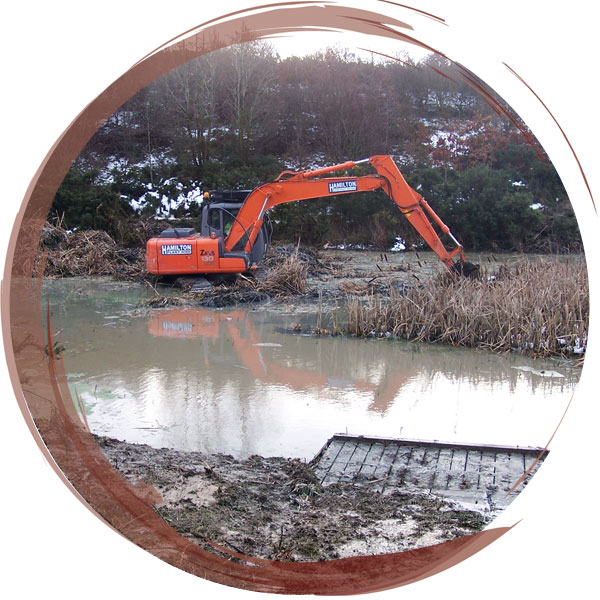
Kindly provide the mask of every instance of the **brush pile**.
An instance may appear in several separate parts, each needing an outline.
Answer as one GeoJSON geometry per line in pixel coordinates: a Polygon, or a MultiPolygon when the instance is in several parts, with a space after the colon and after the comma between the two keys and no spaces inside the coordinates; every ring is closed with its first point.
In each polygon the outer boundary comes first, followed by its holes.
{"type": "Polygon", "coordinates": [[[143,250],[136,248],[132,249],[119,247],[109,234],[103,231],[92,230],[68,233],[60,227],[47,224],[44,228],[40,242],[40,255],[45,256],[44,277],[51,277],[90,276],[107,275],[123,280],[142,280],[146,274],[143,250]]]}
{"type": "Polygon", "coordinates": [[[307,285],[308,263],[300,259],[299,254],[291,254],[281,260],[269,270],[268,275],[256,286],[259,290],[266,293],[270,296],[278,297],[303,294],[307,289],[307,285]]]}
{"type": "Polygon", "coordinates": [[[292,244],[290,245],[281,245],[270,247],[261,262],[262,267],[266,271],[271,271],[278,268],[288,260],[291,262],[305,265],[307,274],[317,275],[321,274],[330,275],[336,270],[332,260],[322,255],[317,249],[292,244]]]}
{"type": "Polygon", "coordinates": [[[589,292],[585,262],[580,259],[569,259],[562,261],[529,261],[524,259],[510,268],[501,266],[497,273],[474,279],[445,274],[403,294],[392,292],[388,298],[372,294],[365,299],[349,298],[347,305],[347,333],[361,337],[395,337],[416,341],[442,342],[460,346],[483,348],[499,351],[521,351],[537,357],[582,355],[586,349],[589,323],[589,292]]]}
{"type": "Polygon", "coordinates": [[[239,304],[253,304],[260,303],[273,299],[282,299],[304,294],[307,290],[308,263],[297,253],[282,252],[268,257],[268,266],[264,271],[261,277],[239,275],[233,284],[227,285],[220,285],[191,294],[196,304],[209,307],[217,308],[239,304]]]}

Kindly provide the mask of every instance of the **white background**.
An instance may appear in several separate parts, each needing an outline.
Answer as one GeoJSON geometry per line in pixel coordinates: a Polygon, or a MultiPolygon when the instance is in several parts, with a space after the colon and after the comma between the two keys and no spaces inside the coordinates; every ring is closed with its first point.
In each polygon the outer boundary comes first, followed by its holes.
{"type": "MultiPolygon", "coordinates": [[[[4,83],[0,101],[2,120],[2,217],[0,224],[2,266],[13,222],[30,180],[53,143],[85,105],[141,57],[165,41],[196,24],[257,2],[223,1],[219,3],[172,1],[25,1],[4,6],[1,37],[4,83]]],[[[0,589],[5,589],[11,597],[120,598],[131,596],[150,598],[214,596],[232,598],[250,597],[249,593],[206,582],[175,569],[129,543],[93,516],[57,478],[34,442],[17,407],[3,359],[0,368],[3,397],[0,416],[2,471],[1,517],[3,521],[0,589]]],[[[595,295],[598,245],[597,219],[565,142],[542,110],[499,69],[490,68],[500,59],[511,65],[540,95],[570,138],[600,204],[598,177],[598,76],[595,15],[585,13],[592,4],[581,0],[568,2],[506,0],[502,3],[415,1],[416,7],[444,17],[451,27],[443,48],[493,85],[522,115],[551,155],[572,198],[583,232],[595,295]],[[481,61],[488,51],[495,59],[481,61]]],[[[520,523],[502,539],[460,565],[425,581],[374,595],[382,597],[506,598],[535,594],[546,598],[585,595],[596,587],[598,533],[596,435],[599,418],[596,384],[597,352],[592,341],[580,387],[552,445],[552,454],[526,490],[496,524],[520,523]]],[[[385,11],[388,4],[362,1],[359,5],[385,11]]]]}

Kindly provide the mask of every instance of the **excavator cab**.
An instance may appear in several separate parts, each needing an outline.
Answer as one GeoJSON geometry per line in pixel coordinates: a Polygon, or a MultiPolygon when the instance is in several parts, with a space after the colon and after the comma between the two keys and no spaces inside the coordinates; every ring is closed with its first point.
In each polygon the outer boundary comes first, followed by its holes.
{"type": "MultiPolygon", "coordinates": [[[[220,256],[231,257],[245,254],[238,252],[226,252],[224,244],[234,224],[237,220],[237,216],[245,200],[252,190],[224,190],[211,192],[202,212],[201,235],[218,240],[220,256]]],[[[270,221],[266,218],[248,254],[248,261],[250,266],[257,264],[261,259],[266,251],[270,242],[270,221]]]]}
{"type": "Polygon", "coordinates": [[[252,190],[222,190],[224,191],[205,192],[205,202],[202,213],[201,230],[201,235],[216,238],[222,240],[227,237],[236,219],[241,207],[252,190]]]}
{"type": "Polygon", "coordinates": [[[204,208],[202,215],[202,223],[201,228],[202,234],[211,237],[215,236],[220,239],[224,239],[229,233],[239,211],[241,206],[240,202],[236,204],[230,203],[215,203],[204,208]]]}

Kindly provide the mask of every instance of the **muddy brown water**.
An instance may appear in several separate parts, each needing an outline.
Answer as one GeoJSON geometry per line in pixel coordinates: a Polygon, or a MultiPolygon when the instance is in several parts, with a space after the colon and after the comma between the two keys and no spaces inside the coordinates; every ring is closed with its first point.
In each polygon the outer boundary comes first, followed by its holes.
{"type": "Polygon", "coordinates": [[[300,323],[305,329],[316,322],[313,314],[268,304],[255,308],[174,308],[146,311],[138,303],[151,294],[144,286],[99,279],[45,280],[42,295],[51,304],[52,328],[63,347],[61,354],[71,390],[81,397],[91,431],[129,442],[209,453],[224,452],[240,458],[252,455],[297,457],[310,460],[333,433],[343,433],[452,442],[544,447],[555,429],[576,386],[580,372],[566,362],[533,360],[521,355],[495,355],[489,352],[388,340],[314,337],[293,332],[300,323]]]}

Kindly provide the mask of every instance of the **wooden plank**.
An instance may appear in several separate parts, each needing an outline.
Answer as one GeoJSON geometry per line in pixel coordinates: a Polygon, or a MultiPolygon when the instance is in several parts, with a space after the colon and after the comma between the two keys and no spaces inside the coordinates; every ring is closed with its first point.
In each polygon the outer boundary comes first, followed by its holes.
{"type": "Polygon", "coordinates": [[[344,441],[342,446],[323,481],[322,485],[326,485],[340,481],[348,462],[351,458],[357,446],[356,442],[344,441]]]}
{"type": "Polygon", "coordinates": [[[434,480],[431,486],[431,490],[441,489],[442,490],[448,489],[448,485],[450,472],[450,468],[452,457],[454,450],[450,448],[441,448],[438,457],[434,480]]]}
{"type": "Polygon", "coordinates": [[[454,490],[461,490],[465,488],[465,474],[468,452],[466,449],[455,449],[453,451],[452,458],[449,470],[449,476],[447,489],[454,490]]]}
{"type": "Polygon", "coordinates": [[[386,446],[380,442],[375,442],[370,445],[369,450],[366,456],[363,464],[359,472],[360,477],[367,481],[375,479],[375,472],[380,463],[383,454],[386,446]]]}
{"type": "Polygon", "coordinates": [[[358,474],[362,466],[370,448],[370,444],[360,443],[355,446],[355,447],[353,452],[347,462],[340,480],[347,481],[353,481],[358,474]]]}
{"type": "MultiPolygon", "coordinates": [[[[517,483],[524,473],[524,457],[522,453],[512,452],[509,455],[509,459],[507,467],[507,472],[505,480],[506,488],[507,493],[517,483]]],[[[514,493],[519,493],[523,488],[523,482],[516,489],[514,493]]]]}
{"type": "Polygon", "coordinates": [[[315,472],[320,479],[324,478],[329,472],[344,444],[344,441],[333,440],[329,444],[323,451],[320,459],[315,467],[315,472]]]}
{"type": "Polygon", "coordinates": [[[501,491],[505,493],[509,491],[511,486],[511,482],[513,479],[510,474],[510,454],[505,452],[496,453],[496,484],[501,491]]]}
{"type": "Polygon", "coordinates": [[[334,464],[332,465],[332,469],[341,472],[345,470],[346,466],[351,459],[357,447],[357,442],[345,442],[339,453],[334,464]]]}
{"type": "Polygon", "coordinates": [[[410,491],[422,489],[427,477],[430,468],[428,465],[427,454],[431,450],[422,446],[417,446],[412,448],[412,453],[408,471],[404,483],[404,487],[410,491]]]}
{"type": "Polygon", "coordinates": [[[316,475],[320,479],[322,486],[324,483],[326,478],[330,472],[331,468],[335,461],[343,445],[342,441],[329,444],[321,453],[321,456],[318,463],[314,467],[316,475]]]}
{"type": "Polygon", "coordinates": [[[480,488],[480,474],[482,451],[472,449],[467,452],[467,456],[464,477],[464,484],[467,488],[476,490],[480,488]]]}
{"type": "Polygon", "coordinates": [[[409,446],[400,446],[398,452],[392,465],[387,483],[388,485],[392,484],[398,487],[403,487],[408,477],[409,469],[413,448],[409,446]]]}
{"type": "Polygon", "coordinates": [[[495,457],[495,453],[489,452],[482,452],[480,463],[480,469],[479,488],[484,489],[496,485],[495,457]]]}
{"type": "Polygon", "coordinates": [[[376,468],[373,479],[379,483],[373,484],[376,491],[383,492],[397,454],[399,450],[398,446],[394,444],[387,444],[381,458],[380,462],[376,468]]]}

